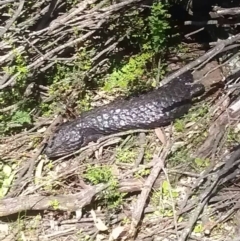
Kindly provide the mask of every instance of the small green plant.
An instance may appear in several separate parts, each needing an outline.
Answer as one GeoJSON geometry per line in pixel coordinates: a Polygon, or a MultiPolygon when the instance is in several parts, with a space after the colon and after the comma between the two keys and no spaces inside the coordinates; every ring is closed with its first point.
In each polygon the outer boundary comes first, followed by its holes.
{"type": "Polygon", "coordinates": [[[16,74],[17,74],[17,81],[15,85],[11,89],[7,89],[5,90],[0,93],[0,102],[1,106],[5,106],[16,102],[22,100],[22,92],[26,85],[26,78],[28,74],[27,66],[26,61],[23,56],[16,51],[12,51],[14,52],[16,57],[15,61],[11,66],[3,67],[4,72],[9,75],[12,76],[16,74]]]}
{"type": "Polygon", "coordinates": [[[95,185],[101,183],[107,183],[110,185],[109,186],[106,190],[102,192],[101,197],[104,201],[104,202],[109,209],[114,209],[119,207],[123,201],[123,199],[125,195],[124,193],[120,193],[117,189],[118,187],[118,183],[117,179],[113,176],[111,168],[108,166],[89,166],[86,171],[84,177],[93,184],[95,185]]]}
{"type": "Polygon", "coordinates": [[[10,116],[9,114],[5,115],[0,115],[0,121],[1,119],[0,128],[0,133],[3,135],[7,133],[7,132],[13,128],[21,127],[25,124],[29,124],[29,126],[32,122],[32,119],[28,112],[19,110],[20,111],[17,111],[10,116]]]}
{"type": "Polygon", "coordinates": [[[15,164],[11,166],[7,165],[3,165],[1,162],[0,169],[0,198],[3,198],[8,192],[11,186],[10,186],[13,180],[16,173],[17,172],[13,170],[17,167],[16,166],[15,164]]]}
{"type": "Polygon", "coordinates": [[[135,173],[134,176],[137,178],[141,178],[149,175],[150,173],[150,169],[146,169],[144,168],[140,170],[135,173]]]}
{"type": "Polygon", "coordinates": [[[118,182],[117,180],[113,178],[109,183],[110,183],[110,185],[108,189],[103,192],[103,196],[105,199],[105,203],[109,210],[110,209],[118,209],[123,202],[124,196],[125,198],[126,193],[120,193],[117,188],[118,188],[118,182]]]}
{"type": "MultiPolygon", "coordinates": [[[[150,17],[146,18],[140,14],[137,10],[130,13],[132,14],[126,14],[126,19],[123,19],[123,22],[127,20],[135,23],[134,27],[130,27],[130,29],[124,31],[128,33],[127,37],[132,46],[139,50],[137,54],[131,55],[125,63],[121,63],[121,66],[116,66],[111,74],[109,74],[105,81],[103,89],[106,91],[110,92],[116,89],[119,91],[125,92],[130,89],[137,85],[147,84],[143,80],[143,76],[148,74],[146,70],[146,67],[150,62],[153,63],[155,55],[161,53],[162,56],[165,50],[166,50],[168,37],[167,36],[167,32],[169,28],[169,22],[168,20],[169,16],[167,13],[167,5],[156,1],[151,7],[150,17]]],[[[159,71],[161,76],[165,71],[166,66],[162,63],[159,71]]],[[[153,70],[150,72],[152,73],[155,71],[153,70]]],[[[152,68],[154,69],[153,65],[152,63],[152,68]]]]}
{"type": "Polygon", "coordinates": [[[169,198],[169,196],[170,198],[172,193],[173,198],[177,198],[178,196],[178,192],[171,188],[171,187],[168,181],[164,180],[166,181],[163,181],[161,189],[162,189],[162,193],[164,196],[169,198]],[[171,191],[171,195],[170,193],[171,191]]]}
{"type": "Polygon", "coordinates": [[[197,121],[201,118],[206,116],[207,113],[208,115],[209,108],[209,104],[205,103],[202,104],[197,106],[192,107],[190,112],[188,116],[189,116],[191,121],[197,121]]]}
{"type": "Polygon", "coordinates": [[[0,118],[1,122],[0,127],[0,133],[5,136],[12,129],[18,127],[18,128],[26,124],[31,124],[31,118],[29,114],[29,111],[27,107],[33,100],[24,98],[23,94],[26,89],[27,83],[28,70],[27,65],[27,57],[20,53],[14,44],[10,41],[6,40],[12,48],[13,53],[15,58],[10,66],[6,66],[2,68],[5,73],[11,77],[15,76],[16,77],[15,81],[15,85],[10,88],[3,89],[0,93],[0,104],[1,108],[12,106],[13,108],[8,111],[4,112],[0,114],[0,118]]]}
{"type": "Polygon", "coordinates": [[[71,71],[71,68],[67,66],[60,64],[57,63],[56,66],[56,72],[53,78],[53,81],[49,89],[49,94],[52,96],[61,96],[59,95],[65,92],[71,91],[71,82],[68,78],[71,71]]]}
{"type": "Polygon", "coordinates": [[[146,68],[146,64],[151,57],[152,57],[152,53],[143,53],[130,57],[129,61],[120,69],[115,69],[112,74],[109,75],[106,80],[103,89],[108,92],[109,92],[113,91],[116,87],[122,91],[126,91],[134,81],[138,78],[139,78],[139,82],[141,82],[140,78],[144,73],[146,68]]]}
{"type": "Polygon", "coordinates": [[[154,144],[153,146],[151,141],[150,143],[152,144],[150,145],[149,146],[147,141],[145,145],[144,158],[144,162],[147,163],[151,162],[153,158],[153,157],[156,147],[154,144]]]}
{"type": "Polygon", "coordinates": [[[123,226],[124,225],[132,223],[131,222],[131,221],[128,217],[124,217],[122,221],[123,226]]]}
{"type": "Polygon", "coordinates": [[[84,74],[91,69],[91,55],[94,51],[94,47],[89,51],[84,45],[80,48],[76,48],[76,57],[71,65],[64,64],[56,61],[56,63],[53,68],[52,72],[48,73],[47,77],[49,86],[48,94],[52,97],[52,101],[48,103],[41,103],[40,107],[44,116],[48,116],[56,112],[56,110],[61,111],[62,105],[59,105],[59,101],[62,101],[63,104],[65,104],[70,94],[74,93],[75,99],[70,101],[76,101],[79,106],[84,107],[83,111],[88,108],[90,104],[88,100],[88,94],[82,98],[82,94],[85,90],[85,85],[83,81],[84,74]]]}
{"type": "MultiPolygon", "coordinates": [[[[167,5],[157,1],[155,2],[154,2],[151,8],[151,14],[148,19],[149,19],[149,25],[150,33],[149,38],[150,38],[149,42],[152,49],[156,53],[163,50],[167,45],[166,43],[168,39],[167,36],[167,32],[166,32],[170,27],[168,22],[169,14],[167,14],[167,8],[166,10],[167,5]]],[[[146,43],[145,46],[147,46],[146,43]]],[[[147,49],[149,48],[148,46],[147,49]]]]}
{"type": "Polygon", "coordinates": [[[60,204],[58,200],[54,199],[55,200],[50,201],[50,205],[54,210],[58,210],[59,208],[59,204],[60,204]]]}
{"type": "Polygon", "coordinates": [[[196,158],[194,161],[195,164],[197,168],[204,168],[208,166],[209,166],[210,162],[210,160],[208,159],[196,158]]]}
{"type": "Polygon", "coordinates": [[[26,123],[29,124],[33,123],[32,122],[32,120],[28,112],[23,111],[19,110],[21,111],[16,111],[13,115],[11,119],[12,122],[18,124],[22,125],[26,123]]]}
{"type": "Polygon", "coordinates": [[[121,149],[123,148],[117,148],[116,153],[116,159],[118,164],[118,162],[127,163],[131,163],[135,160],[137,155],[136,150],[126,149],[128,148],[121,149]]]}
{"type": "Polygon", "coordinates": [[[107,183],[113,178],[111,168],[107,166],[89,166],[86,171],[86,175],[85,173],[84,177],[93,184],[96,185],[100,183],[107,183]]]}
{"type": "Polygon", "coordinates": [[[25,84],[24,80],[25,81],[28,74],[27,63],[24,57],[18,52],[14,46],[13,47],[13,53],[15,54],[16,60],[15,58],[15,63],[11,66],[3,67],[4,72],[10,75],[18,74],[17,77],[18,85],[20,84],[21,86],[25,84]]]}
{"type": "Polygon", "coordinates": [[[177,132],[183,132],[185,129],[187,123],[191,122],[195,123],[196,122],[201,118],[205,116],[208,112],[209,108],[209,105],[205,104],[203,104],[199,106],[195,106],[190,109],[190,111],[181,118],[176,120],[174,123],[174,127],[177,132]]]}
{"type": "Polygon", "coordinates": [[[87,71],[91,69],[92,65],[91,56],[93,56],[95,52],[95,48],[93,46],[90,50],[86,48],[88,47],[84,46],[79,49],[78,50],[76,57],[74,68],[74,72],[77,73],[75,72],[85,73],[85,71],[87,71]]]}
{"type": "Polygon", "coordinates": [[[193,232],[196,233],[203,233],[204,229],[203,224],[199,222],[195,225],[193,232]]]}
{"type": "Polygon", "coordinates": [[[183,132],[185,128],[185,123],[183,119],[177,119],[174,124],[174,127],[177,132],[183,132]]]}
{"type": "Polygon", "coordinates": [[[154,213],[157,215],[159,215],[165,217],[169,217],[173,216],[173,212],[171,203],[172,203],[173,200],[171,199],[176,199],[179,195],[179,194],[175,189],[170,186],[169,182],[165,180],[163,182],[161,187],[160,190],[154,191],[152,198],[152,202],[157,206],[160,208],[154,213]]]}
{"type": "Polygon", "coordinates": [[[51,160],[47,165],[47,167],[50,171],[54,166],[51,160]]]}
{"type": "Polygon", "coordinates": [[[230,146],[234,144],[239,143],[240,139],[239,136],[239,132],[238,128],[235,128],[231,126],[228,128],[227,141],[227,145],[230,146]]]}
{"type": "Polygon", "coordinates": [[[190,160],[191,160],[189,152],[189,149],[188,151],[184,145],[183,147],[179,147],[179,149],[172,153],[169,157],[169,162],[170,162],[172,166],[179,165],[181,163],[185,163],[189,161],[190,160]]]}
{"type": "Polygon", "coordinates": [[[92,96],[90,94],[86,93],[83,99],[79,100],[76,102],[79,110],[82,112],[83,111],[87,111],[91,109],[92,96]]]}

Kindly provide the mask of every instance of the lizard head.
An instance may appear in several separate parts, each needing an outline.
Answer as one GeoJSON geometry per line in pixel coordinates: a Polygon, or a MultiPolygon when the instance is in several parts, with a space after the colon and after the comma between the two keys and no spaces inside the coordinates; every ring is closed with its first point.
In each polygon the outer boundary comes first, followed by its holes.
{"type": "Polygon", "coordinates": [[[80,149],[83,143],[83,139],[82,135],[80,131],[81,128],[75,125],[76,124],[72,125],[72,122],[68,122],[61,125],[59,127],[48,141],[47,146],[44,152],[49,158],[53,158],[65,155],[72,153],[77,150],[80,149]]]}

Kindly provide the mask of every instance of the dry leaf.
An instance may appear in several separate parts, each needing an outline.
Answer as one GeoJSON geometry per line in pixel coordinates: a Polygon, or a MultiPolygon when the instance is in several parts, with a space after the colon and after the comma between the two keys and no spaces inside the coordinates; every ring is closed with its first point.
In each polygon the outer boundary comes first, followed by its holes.
{"type": "Polygon", "coordinates": [[[3,233],[7,235],[9,234],[9,225],[7,224],[0,223],[0,233],[3,233]]]}
{"type": "Polygon", "coordinates": [[[115,240],[119,238],[119,237],[123,232],[125,228],[121,226],[119,226],[113,229],[109,239],[109,241],[115,240]]]}
{"type": "Polygon", "coordinates": [[[79,221],[82,217],[82,209],[77,210],[75,213],[76,213],[76,217],[79,221]]]}
{"type": "Polygon", "coordinates": [[[101,219],[96,217],[96,212],[95,214],[94,210],[92,210],[90,211],[94,221],[94,223],[97,229],[101,231],[105,231],[109,229],[108,228],[103,222],[101,219]]]}
{"type": "Polygon", "coordinates": [[[166,140],[166,135],[163,129],[159,128],[157,128],[156,127],[155,132],[158,138],[161,142],[164,146],[165,145],[167,141],[166,140]]]}
{"type": "Polygon", "coordinates": [[[36,168],[35,177],[35,184],[39,184],[39,180],[42,176],[42,172],[44,163],[44,159],[41,159],[38,164],[36,168]]]}
{"type": "Polygon", "coordinates": [[[47,128],[45,127],[41,128],[36,131],[39,133],[44,133],[45,132],[47,128]]]}

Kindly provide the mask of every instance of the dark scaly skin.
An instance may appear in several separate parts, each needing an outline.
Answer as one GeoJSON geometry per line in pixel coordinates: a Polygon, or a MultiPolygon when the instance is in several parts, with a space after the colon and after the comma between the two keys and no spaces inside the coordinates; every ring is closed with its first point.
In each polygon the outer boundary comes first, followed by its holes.
{"type": "Polygon", "coordinates": [[[188,72],[173,80],[167,84],[146,94],[126,100],[115,101],[109,104],[83,113],[79,117],[72,121],[62,124],[54,134],[47,146],[45,153],[48,157],[56,157],[72,153],[92,141],[96,141],[102,136],[124,131],[135,129],[151,129],[170,124],[174,120],[187,113],[191,106],[191,102],[192,98],[201,94],[204,92],[204,87],[202,84],[188,85],[193,82],[193,78],[190,72],[188,72]]]}

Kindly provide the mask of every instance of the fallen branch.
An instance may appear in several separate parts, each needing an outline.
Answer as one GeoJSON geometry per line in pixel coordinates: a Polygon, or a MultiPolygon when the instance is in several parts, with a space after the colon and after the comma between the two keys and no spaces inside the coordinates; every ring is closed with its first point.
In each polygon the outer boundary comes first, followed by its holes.
{"type": "Polygon", "coordinates": [[[151,172],[143,186],[142,191],[136,203],[132,213],[132,219],[130,233],[131,236],[135,236],[137,231],[137,227],[140,223],[146,202],[152,189],[153,185],[157,178],[162,168],[164,168],[164,163],[167,156],[169,152],[170,148],[169,149],[170,143],[168,143],[168,148],[165,149],[163,153],[162,153],[159,158],[159,154],[154,157],[153,160],[155,164],[154,165],[151,171],[151,172]]]}
{"type": "Polygon", "coordinates": [[[56,210],[56,207],[53,206],[53,203],[57,201],[58,205],[57,209],[65,211],[76,211],[87,205],[91,203],[92,199],[99,193],[109,186],[106,184],[101,184],[94,187],[88,187],[88,189],[78,193],[74,194],[67,195],[45,196],[34,196],[36,195],[28,196],[23,196],[11,198],[0,200],[0,217],[6,216],[28,210],[56,210]]]}
{"type": "MultiPolygon", "coordinates": [[[[103,185],[98,185],[93,187],[91,186],[87,186],[87,189],[82,191],[75,194],[61,195],[52,196],[30,195],[25,195],[18,197],[7,197],[0,201],[0,217],[5,216],[23,211],[30,210],[56,210],[49,204],[53,201],[57,201],[60,205],[58,206],[58,210],[63,211],[76,211],[80,207],[84,207],[89,204],[96,195],[108,187],[109,185],[101,184],[103,185]],[[84,198],[86,194],[89,195],[87,199],[84,198]]],[[[127,181],[123,179],[124,180],[119,180],[118,190],[123,193],[132,193],[137,191],[141,191],[145,180],[135,179],[128,179],[127,181]]],[[[154,184],[156,188],[160,186],[160,181],[154,184]]],[[[57,177],[57,179],[69,174],[65,173],[57,177]]],[[[70,171],[73,172],[73,170],[70,171]]]]}

